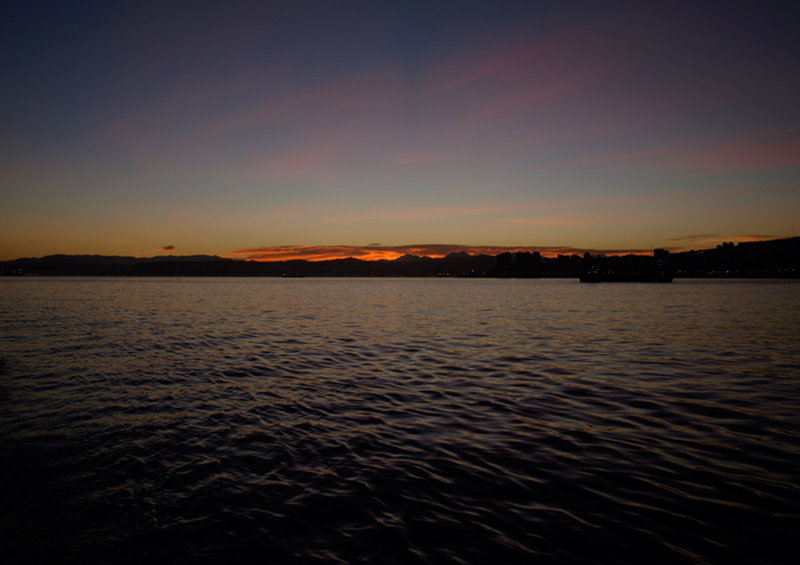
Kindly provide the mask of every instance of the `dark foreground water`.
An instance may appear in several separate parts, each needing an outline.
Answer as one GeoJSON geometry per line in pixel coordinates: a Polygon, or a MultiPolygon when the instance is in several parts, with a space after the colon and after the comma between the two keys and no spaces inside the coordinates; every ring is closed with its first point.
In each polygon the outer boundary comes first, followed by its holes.
{"type": "Polygon", "coordinates": [[[129,279],[0,279],[0,558],[4,563],[49,560],[108,563],[186,562],[501,563],[797,563],[800,540],[800,281],[677,281],[670,285],[588,285],[569,280],[129,279]]]}

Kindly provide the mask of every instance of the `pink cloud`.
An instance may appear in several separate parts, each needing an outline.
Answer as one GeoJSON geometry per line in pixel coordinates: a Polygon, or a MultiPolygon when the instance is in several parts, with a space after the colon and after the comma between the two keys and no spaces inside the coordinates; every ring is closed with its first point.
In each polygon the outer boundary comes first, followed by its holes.
{"type": "Polygon", "coordinates": [[[645,34],[641,30],[612,21],[599,20],[533,38],[522,24],[514,39],[489,42],[449,55],[433,65],[422,90],[428,94],[424,101],[428,114],[435,117],[436,130],[426,125],[430,132],[427,138],[434,141],[440,149],[434,153],[447,153],[454,147],[462,149],[475,141],[486,147],[487,141],[524,143],[525,131],[535,131],[544,142],[571,140],[563,131],[570,130],[573,137],[584,138],[587,129],[607,142],[609,129],[614,126],[601,118],[609,113],[607,108],[593,114],[583,109],[597,98],[610,99],[605,90],[593,97],[594,89],[613,88],[625,74],[633,73],[642,63],[643,54],[633,47],[645,34]],[[579,121],[574,118],[575,113],[586,117],[579,121]]]}
{"type": "Polygon", "coordinates": [[[243,130],[263,127],[273,124],[309,123],[310,119],[325,121],[344,114],[351,115],[357,111],[374,109],[376,102],[390,103],[393,98],[390,93],[397,88],[397,80],[393,73],[387,70],[334,79],[278,95],[263,101],[260,108],[245,113],[235,112],[207,124],[202,130],[191,132],[187,138],[187,142],[206,143],[224,135],[243,130]]]}
{"type": "Polygon", "coordinates": [[[537,252],[547,257],[576,254],[581,255],[587,251],[593,254],[602,253],[608,255],[635,253],[650,253],[649,249],[627,249],[605,250],[589,249],[559,246],[477,246],[450,244],[420,244],[416,245],[386,246],[373,245],[363,246],[274,246],[236,249],[233,256],[244,259],[262,261],[278,261],[297,260],[318,261],[348,258],[356,258],[364,260],[393,260],[407,254],[437,258],[441,258],[451,253],[465,252],[471,255],[495,255],[506,252],[537,252]]]}
{"type": "Polygon", "coordinates": [[[612,54],[616,66],[627,66],[627,62],[641,59],[642,55],[630,48],[640,39],[647,39],[653,31],[653,19],[644,15],[639,24],[647,23],[648,28],[629,25],[610,13],[608,16],[586,21],[544,34],[536,34],[532,37],[530,31],[531,21],[520,21],[515,28],[505,30],[503,37],[492,41],[487,41],[464,50],[446,55],[432,68],[430,86],[432,93],[443,93],[489,79],[493,81],[524,77],[542,78],[558,76],[564,72],[570,72],[580,68],[585,69],[597,68],[599,63],[607,67],[612,54]]]}
{"type": "Polygon", "coordinates": [[[395,165],[429,163],[447,161],[459,157],[459,154],[455,153],[439,154],[433,154],[406,152],[396,153],[387,156],[390,163],[395,165]]]}
{"type": "Polygon", "coordinates": [[[535,170],[541,171],[578,168],[603,164],[630,161],[637,161],[663,154],[663,150],[651,150],[653,151],[607,155],[596,157],[590,157],[560,162],[535,168],[535,170]]]}
{"type": "Polygon", "coordinates": [[[688,176],[703,176],[793,167],[800,167],[800,139],[793,140],[747,143],[729,143],[696,147],[678,152],[674,159],[666,164],[673,170],[689,172],[688,176]]]}
{"type": "Polygon", "coordinates": [[[440,94],[452,90],[524,65],[553,55],[556,47],[555,43],[541,42],[517,44],[510,43],[486,45],[467,53],[461,53],[437,66],[432,74],[436,77],[430,87],[433,93],[440,94]]]}
{"type": "Polygon", "coordinates": [[[332,125],[326,129],[310,132],[302,137],[272,150],[266,150],[245,164],[245,169],[250,171],[250,178],[261,179],[279,178],[302,179],[322,179],[346,170],[356,161],[367,158],[373,147],[370,142],[376,134],[372,116],[362,116],[349,121],[332,125]]]}
{"type": "Polygon", "coordinates": [[[555,163],[535,168],[536,171],[557,170],[605,165],[613,165],[616,170],[633,170],[644,169],[667,172],[684,173],[682,177],[690,177],[737,173],[800,166],[800,139],[784,141],[744,143],[727,143],[700,145],[686,145],[648,150],[637,152],[589,157],[555,163]]]}
{"type": "Polygon", "coordinates": [[[249,173],[250,178],[265,179],[272,178],[319,179],[372,162],[381,162],[379,148],[385,147],[387,134],[393,129],[393,121],[403,95],[403,88],[392,73],[377,73],[351,81],[338,82],[328,88],[319,88],[325,96],[308,98],[301,103],[294,103],[290,112],[268,117],[264,115],[250,125],[243,119],[236,127],[266,128],[271,126],[283,128],[283,134],[274,146],[264,146],[242,163],[242,168],[249,173]]]}
{"type": "Polygon", "coordinates": [[[304,260],[315,261],[348,258],[357,258],[367,260],[387,259],[392,260],[406,254],[434,257],[442,257],[449,253],[465,250],[466,246],[443,244],[387,246],[376,245],[358,246],[277,246],[237,249],[234,254],[243,258],[264,261],[304,260]]]}
{"type": "Polygon", "coordinates": [[[582,70],[560,78],[544,87],[537,84],[530,85],[523,89],[522,93],[511,97],[498,100],[493,104],[475,112],[466,118],[470,120],[491,117],[498,114],[522,109],[531,105],[581,92],[603,79],[604,74],[596,70],[582,70]]]}
{"type": "Polygon", "coordinates": [[[394,113],[402,89],[395,72],[385,70],[334,79],[250,102],[232,109],[219,109],[204,120],[170,125],[170,113],[179,113],[179,100],[167,97],[145,107],[136,115],[120,116],[107,126],[106,135],[142,167],[165,169],[184,169],[196,173],[203,168],[212,174],[223,175],[230,171],[281,175],[312,174],[326,163],[335,163],[340,156],[362,148],[367,138],[381,131],[386,122],[394,113]],[[264,142],[248,144],[246,151],[230,157],[226,145],[236,140],[238,135],[262,135],[264,142]]]}

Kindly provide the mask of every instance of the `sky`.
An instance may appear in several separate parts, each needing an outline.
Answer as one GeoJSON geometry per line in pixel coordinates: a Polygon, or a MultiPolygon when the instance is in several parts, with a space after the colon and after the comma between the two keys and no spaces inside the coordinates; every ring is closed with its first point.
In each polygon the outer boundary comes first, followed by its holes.
{"type": "Polygon", "coordinates": [[[476,253],[528,248],[548,253],[590,250],[613,252],[708,248],[724,241],[747,241],[792,236],[800,229],[800,38],[796,32],[800,10],[794,2],[668,2],[500,1],[482,2],[216,1],[92,2],[23,0],[0,3],[0,260],[60,253],[146,256],[208,254],[249,259],[394,258],[406,253],[435,256],[458,249],[476,253]]]}

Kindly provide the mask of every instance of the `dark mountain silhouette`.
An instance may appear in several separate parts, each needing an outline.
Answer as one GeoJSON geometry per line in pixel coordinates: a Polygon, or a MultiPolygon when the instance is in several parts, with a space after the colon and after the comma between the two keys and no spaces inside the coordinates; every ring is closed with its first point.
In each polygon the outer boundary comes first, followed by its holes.
{"type": "Polygon", "coordinates": [[[352,258],[313,262],[302,260],[263,262],[229,259],[210,255],[138,257],[88,255],[51,255],[39,258],[22,258],[0,263],[0,275],[83,276],[392,276],[430,277],[435,276],[490,277],[577,277],[592,269],[607,273],[620,273],[631,278],[637,273],[652,272],[654,268],[678,277],[800,277],[800,237],[736,244],[726,243],[711,249],[673,253],[657,249],[652,256],[630,255],[620,256],[564,255],[548,258],[537,252],[504,253],[494,256],[456,252],[439,259],[406,255],[392,261],[385,260],[369,261],[352,258]]]}
{"type": "Polygon", "coordinates": [[[459,251],[461,252],[452,252],[447,255],[446,255],[445,259],[447,260],[462,259],[467,259],[473,256],[470,255],[470,254],[464,251],[459,251]]]}
{"type": "Polygon", "coordinates": [[[140,263],[173,261],[182,262],[234,261],[231,259],[224,259],[218,256],[204,255],[178,256],[160,256],[141,258],[130,256],[75,255],[55,254],[36,259],[29,258],[19,259],[15,261],[36,261],[43,263],[56,265],[131,265],[140,263]]]}
{"type": "Polygon", "coordinates": [[[394,260],[394,261],[402,263],[418,262],[426,260],[430,260],[430,258],[426,256],[421,256],[410,254],[406,254],[402,256],[394,260]]]}

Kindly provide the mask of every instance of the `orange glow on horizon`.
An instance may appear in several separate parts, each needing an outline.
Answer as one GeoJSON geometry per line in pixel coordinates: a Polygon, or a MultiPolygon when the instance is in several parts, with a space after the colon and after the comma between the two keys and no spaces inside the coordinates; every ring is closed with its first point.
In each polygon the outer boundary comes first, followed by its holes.
{"type": "Polygon", "coordinates": [[[266,262],[272,262],[301,260],[313,262],[352,258],[366,261],[395,260],[405,255],[411,255],[435,259],[442,258],[452,253],[467,253],[471,255],[486,255],[495,256],[505,252],[537,252],[546,258],[554,258],[560,255],[582,255],[588,251],[591,255],[624,255],[628,254],[647,255],[651,254],[652,250],[634,249],[612,250],[581,249],[572,247],[476,246],[445,244],[430,244],[428,245],[382,246],[377,245],[359,246],[278,246],[238,249],[229,256],[233,258],[266,262]]]}

